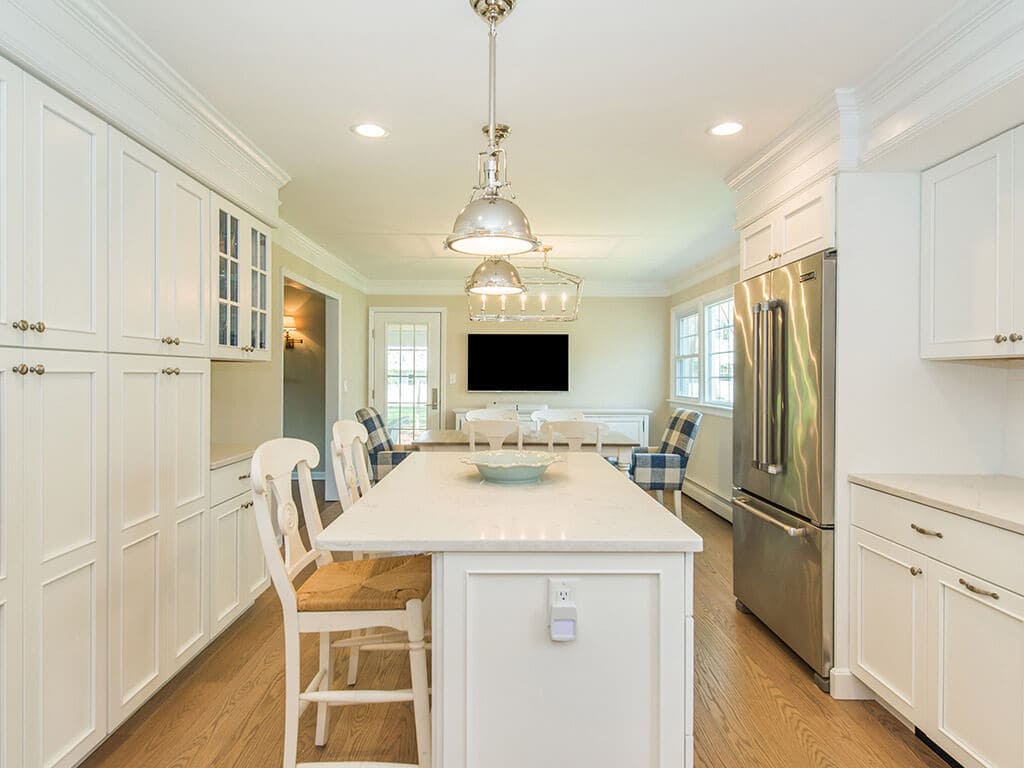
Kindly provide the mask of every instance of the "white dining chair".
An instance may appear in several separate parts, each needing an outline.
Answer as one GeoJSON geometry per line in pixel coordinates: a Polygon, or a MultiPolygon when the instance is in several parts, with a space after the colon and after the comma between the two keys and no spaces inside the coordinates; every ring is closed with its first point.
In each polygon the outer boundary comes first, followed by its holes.
{"type": "Polygon", "coordinates": [[[511,408],[485,408],[467,411],[464,418],[467,422],[484,420],[491,421],[507,421],[518,422],[518,412],[511,408]]]}
{"type": "Polygon", "coordinates": [[[517,449],[522,451],[523,437],[522,426],[518,421],[496,420],[470,420],[465,423],[465,430],[469,438],[470,451],[475,453],[477,440],[486,440],[490,449],[495,450],[501,449],[508,435],[517,434],[517,449]]]}
{"type": "Polygon", "coordinates": [[[568,445],[569,451],[574,452],[581,451],[585,442],[594,444],[596,452],[601,453],[603,435],[607,430],[607,426],[600,422],[574,421],[545,421],[541,427],[541,434],[547,437],[549,451],[555,451],[556,436],[564,439],[568,445]]]}
{"type": "Polygon", "coordinates": [[[368,432],[363,424],[352,420],[338,420],[332,427],[331,456],[335,479],[343,512],[347,511],[364,495],[369,491],[371,484],[367,455],[368,432]]]}
{"type": "Polygon", "coordinates": [[[552,421],[585,421],[585,416],[582,411],[574,409],[554,409],[544,408],[532,412],[530,416],[536,430],[540,430],[544,423],[552,421]]]}
{"type": "MultiPolygon", "coordinates": [[[[430,590],[430,557],[426,555],[376,558],[334,562],[330,552],[317,550],[314,543],[322,529],[310,468],[319,464],[319,450],[310,442],[289,438],[279,438],[262,444],[253,455],[251,472],[255,519],[268,570],[282,605],[285,640],[285,711],[284,768],[297,768],[298,727],[301,714],[311,703],[317,706],[315,745],[326,745],[330,706],[407,701],[413,702],[418,767],[430,768],[431,736],[423,603],[430,590]],[[364,690],[334,689],[333,649],[366,643],[366,636],[332,642],[331,632],[353,632],[384,626],[396,631],[373,639],[392,643],[388,650],[403,650],[409,653],[412,687],[404,690],[364,690]],[[310,683],[303,689],[300,680],[300,635],[319,635],[319,666],[310,683]],[[311,546],[307,550],[300,537],[298,511],[292,495],[292,472],[298,473],[299,496],[311,546]],[[313,562],[318,567],[298,589],[293,581],[313,562]],[[277,532],[271,517],[272,501],[276,509],[277,532]],[[278,543],[278,530],[284,545],[278,543]]],[[[393,767],[393,763],[364,763],[358,765],[393,767]]]]}

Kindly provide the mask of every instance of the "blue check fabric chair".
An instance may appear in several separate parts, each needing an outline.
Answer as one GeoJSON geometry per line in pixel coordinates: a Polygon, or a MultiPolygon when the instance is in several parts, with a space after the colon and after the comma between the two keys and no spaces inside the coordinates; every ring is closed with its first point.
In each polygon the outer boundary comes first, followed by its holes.
{"type": "Polygon", "coordinates": [[[698,432],[702,413],[677,408],[671,419],[658,448],[634,448],[629,474],[636,484],[648,491],[658,491],[661,497],[666,490],[674,491],[675,511],[678,518],[682,516],[681,494],[687,465],[698,432]]]}
{"type": "Polygon", "coordinates": [[[373,407],[358,409],[355,415],[357,420],[366,428],[368,437],[367,446],[369,461],[374,482],[379,482],[390,471],[415,450],[413,446],[396,446],[391,439],[380,413],[373,407]]]}

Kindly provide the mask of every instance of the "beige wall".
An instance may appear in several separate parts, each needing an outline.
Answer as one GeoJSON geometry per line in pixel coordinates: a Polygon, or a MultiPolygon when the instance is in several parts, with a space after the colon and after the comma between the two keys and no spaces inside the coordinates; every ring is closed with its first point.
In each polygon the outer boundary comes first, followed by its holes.
{"type": "Polygon", "coordinates": [[[370,296],[366,301],[370,307],[443,307],[447,310],[446,377],[455,373],[456,384],[446,384],[447,427],[454,427],[453,408],[480,406],[495,398],[556,406],[645,408],[653,410],[651,436],[660,436],[665,426],[665,399],[668,374],[666,355],[668,332],[665,298],[585,298],[579,321],[563,324],[539,323],[518,324],[474,323],[469,322],[465,296],[428,297],[420,296],[370,296]],[[467,336],[469,332],[497,330],[532,332],[547,331],[567,332],[570,336],[570,393],[497,395],[466,392],[467,336]]]}
{"type": "Polygon", "coordinates": [[[212,442],[238,442],[256,444],[282,434],[283,374],[283,336],[281,304],[282,273],[285,269],[300,282],[304,280],[340,296],[342,332],[341,349],[343,376],[349,390],[341,393],[340,413],[347,418],[366,402],[367,303],[365,295],[279,246],[273,245],[273,293],[276,310],[271,319],[273,345],[271,361],[265,363],[245,362],[213,362],[212,367],[212,442]]]}
{"type": "MultiPolygon", "coordinates": [[[[689,493],[704,502],[709,501],[702,491],[713,494],[719,502],[713,506],[715,511],[725,515],[732,491],[732,417],[719,410],[704,409],[699,406],[669,404],[666,408],[684,407],[700,411],[702,416],[700,429],[687,470],[686,481],[689,493]]],[[[668,300],[665,321],[666,328],[670,326],[672,308],[714,292],[723,290],[739,281],[738,266],[672,295],[668,300]]],[[[672,356],[670,331],[666,344],[669,360],[672,356]]],[[[671,392],[671,383],[666,376],[666,391],[671,392]]]]}
{"type": "Polygon", "coordinates": [[[324,467],[326,427],[326,388],[325,384],[326,366],[326,305],[324,295],[287,282],[283,291],[282,315],[293,316],[297,328],[291,332],[295,345],[283,353],[283,436],[307,440],[317,446],[321,454],[321,460],[315,471],[324,467]]]}

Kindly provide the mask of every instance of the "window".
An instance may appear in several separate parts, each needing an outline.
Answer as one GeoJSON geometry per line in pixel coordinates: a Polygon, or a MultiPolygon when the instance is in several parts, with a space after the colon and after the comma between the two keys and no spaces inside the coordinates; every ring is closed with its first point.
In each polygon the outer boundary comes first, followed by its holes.
{"type": "Polygon", "coordinates": [[[696,399],[700,396],[699,337],[699,314],[694,311],[677,317],[675,360],[675,396],[696,399]]]}
{"type": "Polygon", "coordinates": [[[728,299],[705,306],[706,385],[703,399],[710,404],[731,406],[733,402],[734,335],[733,330],[733,299],[728,299]]]}
{"type": "Polygon", "coordinates": [[[734,395],[733,373],[734,369],[734,326],[732,298],[717,294],[702,299],[692,304],[674,309],[672,316],[673,357],[672,376],[672,397],[731,409],[734,395]]]}

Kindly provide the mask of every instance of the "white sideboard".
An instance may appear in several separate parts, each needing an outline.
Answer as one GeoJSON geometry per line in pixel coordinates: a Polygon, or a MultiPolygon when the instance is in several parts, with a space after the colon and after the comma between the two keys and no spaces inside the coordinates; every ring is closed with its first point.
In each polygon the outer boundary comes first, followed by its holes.
{"type": "MultiPolygon", "coordinates": [[[[598,421],[607,425],[609,430],[623,434],[636,441],[642,446],[650,445],[649,438],[651,410],[643,409],[580,408],[587,420],[598,421]]],[[[543,410],[546,406],[542,404],[510,403],[506,404],[492,403],[478,405],[477,408],[509,408],[517,412],[519,422],[524,425],[532,425],[531,413],[537,410],[543,410]]],[[[476,408],[456,408],[453,412],[455,417],[455,429],[463,430],[465,421],[465,413],[476,408]]]]}
{"type": "Polygon", "coordinates": [[[1011,768],[1024,765],[1024,697],[1020,683],[1024,678],[1024,510],[1024,479],[1005,477],[876,476],[851,476],[851,668],[854,674],[895,710],[966,768],[1011,768]]]}

